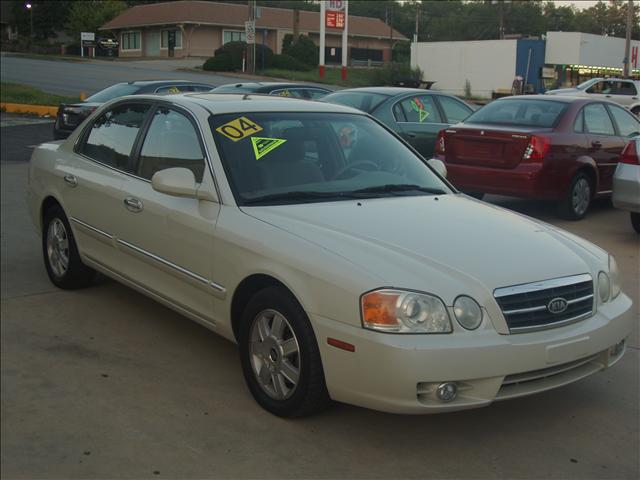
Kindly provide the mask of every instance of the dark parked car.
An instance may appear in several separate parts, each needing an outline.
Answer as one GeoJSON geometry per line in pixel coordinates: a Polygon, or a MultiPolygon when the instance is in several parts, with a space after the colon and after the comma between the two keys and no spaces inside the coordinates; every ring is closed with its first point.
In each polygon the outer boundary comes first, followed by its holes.
{"type": "Polygon", "coordinates": [[[157,93],[204,92],[212,90],[212,85],[180,80],[159,80],[157,81],[134,81],[115,84],[96,93],[81,102],[73,104],[61,104],[58,109],[54,130],[54,139],[60,139],[67,138],[72,131],[88,116],[97,108],[103,104],[115,98],[130,95],[157,93]]]}
{"type": "Polygon", "coordinates": [[[385,124],[401,136],[427,159],[433,155],[435,142],[439,131],[444,127],[462,121],[472,113],[476,107],[468,104],[454,96],[435,91],[419,89],[392,87],[372,87],[341,90],[328,95],[321,100],[324,102],[335,103],[353,107],[370,114],[385,124]]]}
{"type": "Polygon", "coordinates": [[[613,102],[593,100],[586,98],[539,95],[510,97],[497,100],[477,111],[463,122],[440,131],[435,155],[446,163],[449,180],[462,191],[479,194],[489,193],[558,201],[560,216],[576,220],[584,217],[593,198],[611,194],[613,174],[620,159],[622,151],[628,139],[640,133],[640,123],[637,117],[613,102]]]}
{"type": "Polygon", "coordinates": [[[299,98],[310,100],[317,100],[332,92],[332,90],[322,87],[305,84],[276,82],[247,82],[245,83],[226,84],[215,88],[210,93],[252,93],[299,98]]]}

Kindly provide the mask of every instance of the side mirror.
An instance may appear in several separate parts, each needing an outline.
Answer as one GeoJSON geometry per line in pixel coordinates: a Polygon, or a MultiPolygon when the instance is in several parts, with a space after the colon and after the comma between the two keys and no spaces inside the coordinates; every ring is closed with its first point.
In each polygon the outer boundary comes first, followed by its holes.
{"type": "Polygon", "coordinates": [[[159,192],[174,196],[197,198],[197,186],[193,172],[187,168],[177,167],[162,170],[155,173],[151,180],[152,188],[159,192]]]}
{"type": "Polygon", "coordinates": [[[435,158],[431,158],[433,159],[428,160],[428,164],[439,174],[446,179],[447,175],[447,169],[445,165],[441,160],[435,158]]]}

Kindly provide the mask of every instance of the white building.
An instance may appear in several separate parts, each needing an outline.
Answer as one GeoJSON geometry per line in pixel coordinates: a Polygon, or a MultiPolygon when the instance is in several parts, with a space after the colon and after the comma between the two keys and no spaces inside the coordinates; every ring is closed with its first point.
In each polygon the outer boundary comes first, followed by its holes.
{"type": "MultiPolygon", "coordinates": [[[[411,43],[411,65],[420,67],[424,72],[425,80],[436,82],[433,88],[459,95],[465,94],[465,83],[469,83],[472,95],[487,98],[497,93],[510,92],[515,76],[521,76],[533,92],[542,92],[546,89],[578,84],[587,79],[598,76],[620,76],[622,72],[625,39],[574,32],[548,32],[545,40],[523,39],[445,42],[429,42],[411,43]]],[[[639,41],[632,41],[630,61],[633,77],[640,78],[639,41]]]]}

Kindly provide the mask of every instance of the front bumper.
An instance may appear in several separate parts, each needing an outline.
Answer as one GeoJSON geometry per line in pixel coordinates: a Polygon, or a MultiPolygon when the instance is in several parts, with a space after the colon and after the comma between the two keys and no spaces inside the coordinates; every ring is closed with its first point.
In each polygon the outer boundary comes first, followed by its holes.
{"type": "Polygon", "coordinates": [[[524,334],[501,335],[491,327],[475,331],[455,331],[451,334],[431,335],[384,334],[344,324],[315,315],[311,317],[320,348],[328,391],[334,400],[387,412],[420,414],[459,410],[486,406],[494,401],[528,395],[565,385],[613,365],[624,355],[624,346],[614,354],[611,349],[625,339],[631,332],[630,298],[621,293],[616,300],[600,307],[595,315],[583,321],[563,327],[524,334]],[[444,382],[457,382],[459,396],[445,404],[436,397],[436,387],[444,382]],[[340,350],[327,344],[327,338],[335,338],[355,345],[355,352],[340,350]]]}
{"type": "Polygon", "coordinates": [[[618,163],[613,179],[613,187],[612,202],[616,208],[633,212],[640,212],[640,166],[628,164],[618,163]]]}

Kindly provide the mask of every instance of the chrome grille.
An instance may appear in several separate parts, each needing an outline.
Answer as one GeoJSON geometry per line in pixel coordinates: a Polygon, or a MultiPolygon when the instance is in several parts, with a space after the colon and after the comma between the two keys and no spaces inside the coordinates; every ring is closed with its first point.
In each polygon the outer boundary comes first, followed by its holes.
{"type": "Polygon", "coordinates": [[[593,311],[594,287],[591,275],[584,274],[573,276],[496,289],[494,295],[501,309],[511,333],[521,333],[558,327],[584,319],[592,315],[593,311]],[[549,308],[550,302],[558,298],[566,300],[566,309],[559,313],[552,313],[549,308]]]}

